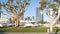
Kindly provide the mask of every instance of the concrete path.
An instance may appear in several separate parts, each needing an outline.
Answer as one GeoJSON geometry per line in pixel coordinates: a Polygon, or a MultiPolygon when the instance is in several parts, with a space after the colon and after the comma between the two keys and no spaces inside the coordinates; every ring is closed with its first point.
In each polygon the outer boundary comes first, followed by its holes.
{"type": "Polygon", "coordinates": [[[31,32],[32,33],[28,32],[0,32],[0,34],[49,34],[47,33],[43,33],[33,32],[35,33],[31,32]]]}
{"type": "MultiPolygon", "coordinates": [[[[37,32],[0,32],[0,34],[50,34],[48,33],[44,32],[46,33],[42,32],[43,33],[37,32]]],[[[58,34],[60,34],[59,32],[58,34]]],[[[53,34],[54,34],[54,33],[53,32],[53,34]]]]}

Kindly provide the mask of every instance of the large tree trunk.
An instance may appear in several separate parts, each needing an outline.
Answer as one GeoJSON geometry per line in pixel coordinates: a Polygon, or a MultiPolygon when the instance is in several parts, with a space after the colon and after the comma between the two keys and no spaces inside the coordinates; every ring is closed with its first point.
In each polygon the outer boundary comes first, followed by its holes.
{"type": "Polygon", "coordinates": [[[17,16],[15,14],[13,17],[14,27],[18,27],[19,20],[17,16]]]}
{"type": "Polygon", "coordinates": [[[13,17],[14,27],[19,27],[19,23],[21,19],[21,18],[23,15],[23,13],[20,13],[20,15],[19,13],[17,17],[14,13],[13,17]]]}

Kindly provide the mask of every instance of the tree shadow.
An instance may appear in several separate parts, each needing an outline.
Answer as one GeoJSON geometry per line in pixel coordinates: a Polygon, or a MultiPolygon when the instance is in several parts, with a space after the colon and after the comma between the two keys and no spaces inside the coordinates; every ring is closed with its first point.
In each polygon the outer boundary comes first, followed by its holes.
{"type": "MultiPolygon", "coordinates": [[[[60,30],[58,27],[56,27],[56,31],[55,34],[58,34],[58,33],[60,30]]],[[[60,34],[60,33],[59,34],[60,34]]]]}
{"type": "Polygon", "coordinates": [[[4,32],[0,32],[0,34],[6,34],[4,32]]]}

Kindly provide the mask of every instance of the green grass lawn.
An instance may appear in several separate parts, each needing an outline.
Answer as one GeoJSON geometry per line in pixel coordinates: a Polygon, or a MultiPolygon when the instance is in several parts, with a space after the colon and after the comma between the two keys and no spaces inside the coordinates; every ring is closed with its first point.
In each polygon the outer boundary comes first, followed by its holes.
{"type": "Polygon", "coordinates": [[[47,28],[0,28],[0,32],[46,32],[47,30],[47,28]]]}
{"type": "MultiPolygon", "coordinates": [[[[0,28],[0,32],[47,32],[47,29],[49,29],[44,27],[38,28],[34,28],[36,27],[32,28],[0,28]]],[[[55,29],[52,30],[57,31],[55,29]]]]}

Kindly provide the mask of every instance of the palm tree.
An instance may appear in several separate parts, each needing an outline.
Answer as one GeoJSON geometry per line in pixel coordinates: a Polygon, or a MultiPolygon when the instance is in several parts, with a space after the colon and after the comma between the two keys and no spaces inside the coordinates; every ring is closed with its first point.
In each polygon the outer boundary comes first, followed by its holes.
{"type": "Polygon", "coordinates": [[[32,16],[32,20],[35,20],[35,18],[36,17],[32,16]]]}
{"type": "Polygon", "coordinates": [[[21,19],[21,18],[24,14],[26,8],[29,4],[29,0],[16,0],[14,4],[14,0],[8,0],[6,4],[5,3],[5,7],[4,7],[8,14],[9,12],[9,14],[12,13],[13,17],[12,15],[12,19],[13,21],[15,26],[13,27],[18,27],[19,23],[19,22],[21,19]]]}

